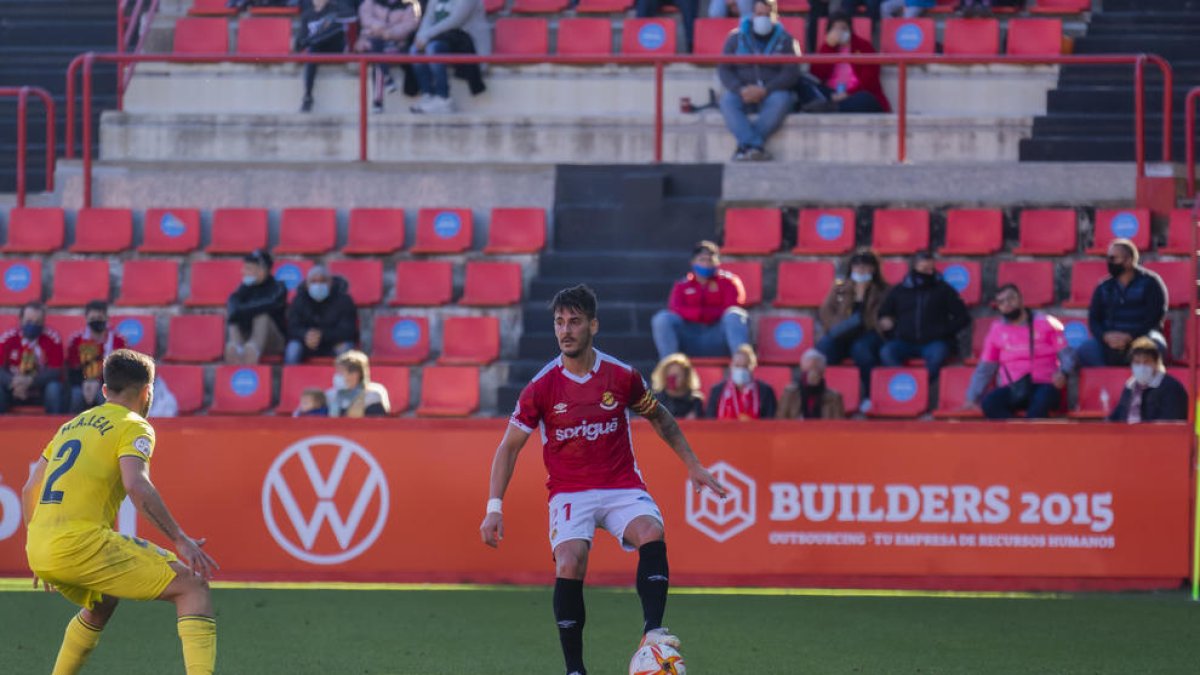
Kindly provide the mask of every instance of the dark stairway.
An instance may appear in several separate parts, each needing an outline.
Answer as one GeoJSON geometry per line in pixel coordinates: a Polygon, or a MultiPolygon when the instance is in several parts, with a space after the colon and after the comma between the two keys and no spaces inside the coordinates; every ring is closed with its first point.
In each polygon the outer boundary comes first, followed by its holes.
{"type": "MultiPolygon", "coordinates": [[[[1135,157],[1134,132],[1133,66],[1084,66],[1063,66],[1057,88],[1048,93],[1047,116],[1035,118],[1032,138],[1020,142],[1021,161],[1133,161],[1135,157]]],[[[1075,40],[1075,54],[1128,53],[1158,54],[1169,61],[1174,70],[1173,124],[1173,159],[1179,161],[1183,155],[1184,98],[1189,89],[1200,84],[1200,0],[1103,0],[1104,11],[1093,14],[1086,36],[1075,40]]],[[[1158,67],[1146,64],[1146,158],[1155,162],[1162,158],[1162,85],[1158,67]]]]}
{"type": "MultiPolygon", "coordinates": [[[[113,52],[116,45],[116,0],[0,0],[0,87],[39,86],[53,94],[58,111],[57,128],[58,151],[61,157],[64,135],[65,75],[68,64],[77,55],[88,51],[113,52]]],[[[0,98],[0,193],[13,193],[16,183],[16,99],[0,98]]],[[[31,98],[29,108],[27,172],[29,192],[44,191],[45,162],[44,110],[39,100],[31,98]]],[[[101,109],[115,107],[116,82],[112,66],[97,66],[94,87],[95,119],[101,109]]]]}
{"type": "Polygon", "coordinates": [[[691,247],[696,241],[713,236],[722,184],[721,165],[663,166],[560,166],[557,173],[553,242],[540,257],[539,271],[523,306],[523,332],[517,357],[512,360],[508,383],[498,391],[498,413],[511,411],[523,386],[559,352],[553,332],[553,320],[546,306],[558,290],[585,282],[598,293],[600,332],[596,339],[596,347],[632,365],[648,377],[657,359],[650,332],[652,314],[665,307],[672,283],[686,272],[691,247]]]}

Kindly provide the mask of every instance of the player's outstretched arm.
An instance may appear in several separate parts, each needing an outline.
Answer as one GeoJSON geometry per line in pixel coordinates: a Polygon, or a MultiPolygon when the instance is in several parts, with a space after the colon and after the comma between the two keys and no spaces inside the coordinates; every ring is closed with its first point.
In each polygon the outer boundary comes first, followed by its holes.
{"type": "Polygon", "coordinates": [[[480,528],[482,542],[495,548],[503,538],[503,523],[500,505],[514,472],[517,459],[530,434],[527,431],[509,423],[504,437],[497,449],[494,457],[490,475],[489,490],[488,511],[480,528]]]}
{"type": "Polygon", "coordinates": [[[644,415],[656,432],[674,451],[687,467],[694,489],[698,492],[706,486],[724,498],[726,490],[699,461],[673,415],[663,405],[656,405],[644,415]]]}
{"type": "Polygon", "coordinates": [[[171,514],[154,485],[150,482],[147,462],[132,456],[124,456],[119,459],[123,482],[128,496],[139,511],[165,535],[172,541],[176,548],[177,554],[190,566],[194,573],[208,580],[219,566],[201,547],[205,544],[206,539],[193,540],[184,533],[171,514]]]}

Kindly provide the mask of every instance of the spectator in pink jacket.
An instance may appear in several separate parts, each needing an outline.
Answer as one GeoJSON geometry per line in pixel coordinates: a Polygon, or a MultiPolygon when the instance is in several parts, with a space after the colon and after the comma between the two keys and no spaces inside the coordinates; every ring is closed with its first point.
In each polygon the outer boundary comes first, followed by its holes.
{"type": "Polygon", "coordinates": [[[692,255],[692,269],[683,279],[675,283],[671,293],[668,308],[657,313],[651,320],[652,335],[661,360],[672,354],[681,352],[691,356],[722,356],[735,354],[742,345],[748,344],[748,316],[742,306],[745,302],[745,291],[739,276],[720,268],[719,247],[711,241],[701,241],[694,248],[692,255]]]}
{"type": "MultiPolygon", "coordinates": [[[[412,37],[420,24],[420,6],[407,0],[364,0],[359,7],[360,32],[354,51],[390,54],[406,53],[412,37]]],[[[383,112],[383,99],[385,91],[389,93],[397,89],[389,66],[385,64],[373,66],[372,79],[374,95],[373,112],[383,112]]]]}
{"type": "Polygon", "coordinates": [[[1019,410],[1025,410],[1027,419],[1044,418],[1058,406],[1065,392],[1066,375],[1074,369],[1075,359],[1073,350],[1067,345],[1062,324],[1054,317],[1030,311],[1024,307],[1019,289],[1014,284],[1006,284],[999,289],[995,297],[995,306],[1002,317],[992,323],[984,342],[979,364],[972,378],[966,397],[968,408],[981,407],[988,419],[1009,419],[1019,410]],[[994,381],[998,386],[985,396],[985,390],[994,381]]]}

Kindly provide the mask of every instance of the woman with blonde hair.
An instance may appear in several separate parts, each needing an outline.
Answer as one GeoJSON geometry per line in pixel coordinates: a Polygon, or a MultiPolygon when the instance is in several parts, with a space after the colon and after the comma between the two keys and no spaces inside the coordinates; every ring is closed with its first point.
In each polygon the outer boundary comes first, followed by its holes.
{"type": "Polygon", "coordinates": [[[350,350],[337,357],[335,361],[335,373],[333,377],[333,386],[327,393],[326,398],[330,417],[346,417],[357,418],[373,416],[384,416],[390,414],[390,404],[387,390],[381,385],[370,381],[369,359],[362,351],[350,350]]]}
{"type": "Polygon", "coordinates": [[[657,400],[677,419],[695,419],[704,417],[704,401],[699,377],[689,358],[684,353],[675,353],[667,356],[658,363],[651,376],[651,386],[657,400]]]}

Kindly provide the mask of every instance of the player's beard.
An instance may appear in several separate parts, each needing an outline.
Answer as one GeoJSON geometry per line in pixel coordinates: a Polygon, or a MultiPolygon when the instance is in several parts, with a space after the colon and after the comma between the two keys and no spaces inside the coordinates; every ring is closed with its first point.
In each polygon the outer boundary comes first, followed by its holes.
{"type": "Polygon", "coordinates": [[[579,357],[592,347],[592,337],[590,333],[585,337],[575,341],[574,349],[570,350],[560,344],[560,348],[564,356],[574,359],[579,357]]]}

